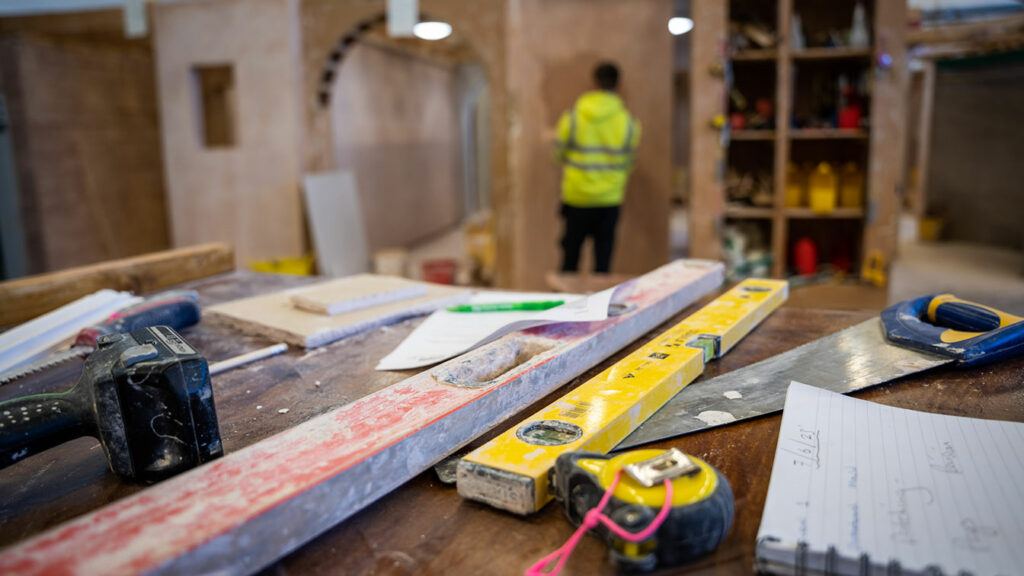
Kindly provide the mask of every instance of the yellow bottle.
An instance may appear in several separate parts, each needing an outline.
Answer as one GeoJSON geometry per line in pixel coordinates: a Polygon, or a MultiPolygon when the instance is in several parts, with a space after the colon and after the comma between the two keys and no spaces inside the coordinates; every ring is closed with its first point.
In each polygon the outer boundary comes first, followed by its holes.
{"type": "Polygon", "coordinates": [[[855,162],[847,162],[843,168],[840,181],[840,195],[839,202],[841,207],[848,208],[860,208],[863,203],[864,175],[855,162]]]}
{"type": "Polygon", "coordinates": [[[810,176],[808,184],[811,209],[815,212],[826,213],[833,211],[836,207],[838,188],[837,178],[830,164],[826,162],[820,162],[810,176]]]}
{"type": "Polygon", "coordinates": [[[802,171],[793,163],[787,163],[785,194],[785,207],[799,207],[805,204],[805,199],[806,174],[802,171]]]}

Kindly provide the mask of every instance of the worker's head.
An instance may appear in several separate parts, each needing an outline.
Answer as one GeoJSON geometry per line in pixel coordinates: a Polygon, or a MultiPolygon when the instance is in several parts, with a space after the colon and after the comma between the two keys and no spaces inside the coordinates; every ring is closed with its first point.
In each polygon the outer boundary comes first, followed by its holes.
{"type": "Polygon", "coordinates": [[[619,74],[618,68],[614,63],[608,62],[601,62],[594,70],[594,80],[597,87],[602,90],[610,91],[614,91],[618,88],[619,74]]]}

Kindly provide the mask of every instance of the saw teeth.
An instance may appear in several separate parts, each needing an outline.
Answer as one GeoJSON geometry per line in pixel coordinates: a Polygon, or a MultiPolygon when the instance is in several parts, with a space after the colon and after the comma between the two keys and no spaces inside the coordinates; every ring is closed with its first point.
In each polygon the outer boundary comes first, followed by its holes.
{"type": "Polygon", "coordinates": [[[72,359],[85,356],[92,351],[92,347],[82,346],[76,346],[64,351],[53,353],[45,357],[29,363],[20,367],[16,367],[3,374],[0,374],[0,385],[6,384],[53,367],[72,359]]]}

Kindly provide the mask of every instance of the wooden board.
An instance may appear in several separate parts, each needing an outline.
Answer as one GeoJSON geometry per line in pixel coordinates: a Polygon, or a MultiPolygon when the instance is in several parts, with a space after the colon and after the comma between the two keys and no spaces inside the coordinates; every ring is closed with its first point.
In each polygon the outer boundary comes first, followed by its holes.
{"type": "Polygon", "coordinates": [[[0,57],[0,82],[4,87],[17,183],[25,267],[17,275],[48,272],[167,249],[171,246],[164,190],[164,180],[153,56],[148,40],[125,40],[121,10],[3,18],[4,53],[0,57]]]}
{"type": "Polygon", "coordinates": [[[298,3],[276,0],[151,4],[152,36],[167,203],[173,244],[178,245],[221,240],[233,244],[239,266],[262,260],[299,257],[309,251],[302,208],[301,179],[304,171],[300,160],[305,140],[298,114],[307,95],[294,88],[301,72],[297,54],[305,33],[296,25],[298,3]],[[221,93],[224,106],[234,108],[236,142],[233,146],[207,146],[198,122],[204,116],[201,99],[196,98],[198,66],[231,66],[236,88],[221,93]]]}
{"type": "Polygon", "coordinates": [[[425,295],[388,304],[332,316],[325,315],[296,308],[292,302],[293,290],[283,291],[217,305],[206,309],[206,318],[212,321],[227,324],[245,333],[252,334],[306,348],[315,348],[375,327],[383,326],[408,318],[425,314],[444,307],[459,303],[468,298],[469,293],[467,289],[432,284],[428,284],[425,295]]]}
{"type": "Polygon", "coordinates": [[[370,257],[360,200],[355,179],[352,173],[347,171],[305,175],[304,180],[304,196],[319,273],[326,276],[339,277],[368,272],[370,268],[370,257]]]}
{"type": "Polygon", "coordinates": [[[508,336],[485,347],[303,423],[284,432],[67,523],[9,549],[0,556],[0,571],[30,574],[102,572],[106,574],[149,572],[164,573],[251,572],[290,551],[397,487],[495,425],[597,363],[718,286],[722,278],[722,265],[696,261],[681,261],[662,267],[638,279],[627,301],[636,307],[602,322],[552,325],[508,336]],[[441,383],[438,373],[461,378],[457,384],[441,383]]]}
{"type": "Polygon", "coordinates": [[[0,283],[0,326],[22,322],[53,310],[76,299],[104,288],[142,293],[155,291],[185,282],[231,271],[234,267],[232,247],[219,242],[159,252],[8,281],[0,283]]]}
{"type": "Polygon", "coordinates": [[[291,292],[291,300],[293,305],[303,310],[329,316],[370,308],[426,295],[429,285],[424,283],[397,277],[363,274],[311,286],[291,292]]]}
{"type": "MultiPolygon", "coordinates": [[[[398,39],[384,40],[396,45],[373,45],[377,40],[364,36],[346,51],[332,84],[330,110],[334,166],[352,172],[358,185],[359,198],[366,227],[366,241],[370,251],[391,247],[409,247],[455,228],[463,216],[463,198],[474,190],[463,188],[461,162],[470,162],[476,168],[474,158],[460,155],[460,98],[465,98],[458,66],[433,58],[425,49],[440,46],[459,46],[459,41],[429,42],[403,47],[398,39]]],[[[383,35],[384,24],[379,24],[367,36],[383,35]]]]}
{"type": "MultiPolygon", "coordinates": [[[[634,118],[642,124],[642,138],[636,153],[635,169],[630,175],[617,229],[611,272],[622,274],[640,274],[668,260],[668,217],[671,191],[672,35],[660,32],[672,14],[672,2],[665,0],[635,0],[628,2],[580,0],[525,0],[509,3],[508,44],[508,97],[516,128],[508,135],[511,193],[506,202],[495,201],[499,246],[507,229],[513,246],[510,263],[502,260],[505,255],[499,249],[499,267],[512,266],[512,288],[543,289],[546,272],[559,266],[562,223],[559,216],[561,167],[551,160],[555,142],[550,137],[562,113],[569,109],[582,93],[593,88],[592,71],[603,60],[615,61],[621,70],[619,94],[634,118]]],[[[706,122],[694,117],[694,124],[706,122]]]]}

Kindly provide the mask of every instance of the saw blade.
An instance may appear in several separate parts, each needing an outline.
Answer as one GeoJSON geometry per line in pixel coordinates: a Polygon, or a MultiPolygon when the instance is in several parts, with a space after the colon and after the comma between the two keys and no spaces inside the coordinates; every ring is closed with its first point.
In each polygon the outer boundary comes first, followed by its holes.
{"type": "Polygon", "coordinates": [[[52,353],[37,360],[18,366],[0,374],[0,385],[8,383],[34,373],[45,370],[72,359],[85,356],[94,351],[94,348],[87,346],[73,346],[67,350],[52,353]]]}
{"type": "Polygon", "coordinates": [[[618,445],[616,451],[777,412],[783,409],[787,389],[792,380],[840,393],[848,393],[951,362],[952,359],[896,346],[886,341],[880,319],[874,318],[765,360],[705,381],[698,381],[685,388],[618,445]]]}

